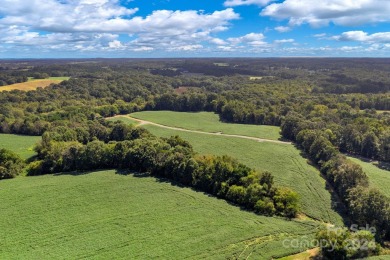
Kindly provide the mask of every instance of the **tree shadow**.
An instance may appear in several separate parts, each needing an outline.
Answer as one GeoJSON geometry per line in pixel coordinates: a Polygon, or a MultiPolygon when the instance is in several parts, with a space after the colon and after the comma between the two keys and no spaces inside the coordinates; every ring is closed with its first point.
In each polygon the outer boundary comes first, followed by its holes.
{"type": "Polygon", "coordinates": [[[390,163],[381,161],[376,162],[378,163],[374,163],[374,165],[383,170],[390,171],[390,163]]]}
{"type": "Polygon", "coordinates": [[[294,143],[294,147],[298,149],[299,151],[300,156],[305,159],[307,164],[317,169],[320,175],[325,181],[325,186],[324,188],[330,193],[331,197],[331,209],[338,213],[341,217],[345,225],[350,225],[351,220],[350,219],[348,215],[348,210],[346,206],[333,187],[326,177],[321,171],[318,165],[313,162],[309,157],[307,153],[302,150],[300,146],[294,143]]]}
{"type": "Polygon", "coordinates": [[[344,155],[346,155],[353,158],[360,160],[364,162],[369,163],[375,166],[380,169],[388,171],[390,171],[390,162],[380,161],[379,161],[365,157],[359,155],[353,154],[348,154],[348,153],[344,155]]]}
{"type": "Polygon", "coordinates": [[[115,174],[122,175],[126,176],[131,175],[138,178],[144,178],[151,177],[151,175],[149,173],[145,172],[142,173],[137,171],[126,169],[116,169],[115,172],[115,174]]]}
{"type": "Polygon", "coordinates": [[[96,172],[101,171],[106,171],[104,170],[90,170],[86,171],[74,171],[66,172],[54,173],[53,176],[64,176],[68,175],[73,176],[80,176],[85,175],[96,172]]]}

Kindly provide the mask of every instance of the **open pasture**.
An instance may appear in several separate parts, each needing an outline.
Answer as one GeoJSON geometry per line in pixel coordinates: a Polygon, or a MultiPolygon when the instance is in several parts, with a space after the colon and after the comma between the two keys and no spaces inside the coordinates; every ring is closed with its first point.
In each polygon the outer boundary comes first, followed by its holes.
{"type": "Polygon", "coordinates": [[[198,112],[194,113],[188,112],[158,111],[146,111],[142,112],[138,112],[130,114],[132,117],[168,126],[200,131],[218,133],[249,136],[254,137],[275,140],[280,139],[279,128],[275,126],[238,124],[226,123],[220,121],[217,114],[210,112],[198,112]]]}
{"type": "Polygon", "coordinates": [[[362,167],[364,172],[368,175],[370,183],[370,184],[373,188],[377,188],[379,190],[384,194],[389,197],[390,197],[390,171],[383,169],[380,168],[372,162],[366,161],[364,161],[358,158],[352,157],[347,157],[350,159],[354,162],[358,164],[362,167]]]}
{"type": "Polygon", "coordinates": [[[301,238],[311,239],[318,228],[318,223],[310,221],[290,221],[279,218],[264,217],[243,210],[224,201],[187,188],[175,186],[168,182],[145,176],[115,174],[112,170],[75,175],[67,174],[23,177],[0,181],[0,196],[2,200],[0,207],[0,229],[3,233],[0,237],[0,259],[9,259],[149,259],[153,258],[166,259],[204,258],[213,259],[268,259],[286,256],[306,249],[283,246],[283,240],[301,238]]]}
{"type": "Polygon", "coordinates": [[[26,91],[35,90],[39,87],[45,88],[51,84],[57,84],[69,79],[69,77],[51,77],[47,79],[35,79],[31,78],[26,82],[9,85],[0,87],[0,91],[4,91],[19,90],[26,91]]]}
{"type": "Polygon", "coordinates": [[[26,136],[10,134],[0,134],[0,148],[4,148],[12,151],[20,155],[23,159],[27,159],[35,155],[35,153],[33,149],[34,145],[42,138],[39,136],[26,136]]]}

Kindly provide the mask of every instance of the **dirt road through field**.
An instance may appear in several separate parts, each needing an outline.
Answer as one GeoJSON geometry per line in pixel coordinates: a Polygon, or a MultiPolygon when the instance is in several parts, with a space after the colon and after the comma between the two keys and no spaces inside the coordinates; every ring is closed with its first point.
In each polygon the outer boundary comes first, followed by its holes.
{"type": "Polygon", "coordinates": [[[264,139],[260,138],[241,135],[227,134],[226,134],[219,132],[207,132],[195,130],[185,129],[186,128],[173,127],[160,124],[149,121],[144,120],[132,117],[128,115],[118,115],[113,117],[125,117],[135,121],[139,122],[138,126],[147,125],[152,125],[157,126],[163,128],[180,131],[187,132],[203,134],[221,136],[229,137],[246,139],[253,140],[259,142],[268,142],[282,144],[293,144],[290,142],[288,142],[276,140],[264,139]]]}

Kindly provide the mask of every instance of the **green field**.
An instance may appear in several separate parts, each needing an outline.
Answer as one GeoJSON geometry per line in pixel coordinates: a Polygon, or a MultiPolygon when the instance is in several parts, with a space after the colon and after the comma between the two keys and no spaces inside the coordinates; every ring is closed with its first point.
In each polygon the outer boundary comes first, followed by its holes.
{"type": "Polygon", "coordinates": [[[260,126],[256,125],[238,124],[224,123],[219,120],[219,116],[217,114],[209,112],[199,112],[195,113],[183,112],[161,111],[146,111],[142,112],[138,112],[130,114],[132,117],[153,122],[164,125],[200,131],[211,132],[215,133],[220,132],[226,134],[242,135],[273,140],[277,140],[281,137],[279,133],[280,129],[275,126],[268,126],[264,125],[260,126]]]}
{"type": "Polygon", "coordinates": [[[187,188],[182,188],[151,177],[117,174],[113,171],[100,171],[81,175],[48,175],[36,177],[23,177],[0,181],[0,231],[0,259],[149,259],[153,258],[164,259],[204,258],[221,259],[231,258],[240,259],[269,259],[295,253],[298,249],[284,247],[282,241],[286,239],[300,238],[307,235],[309,240],[318,227],[316,223],[311,221],[288,221],[283,219],[260,216],[245,211],[224,201],[187,188]]]}
{"type": "Polygon", "coordinates": [[[38,136],[27,136],[8,134],[0,134],[0,148],[4,148],[12,151],[20,155],[23,159],[27,159],[35,155],[35,153],[33,150],[34,145],[42,138],[38,136]]]}
{"type": "Polygon", "coordinates": [[[377,166],[370,162],[366,162],[354,157],[348,157],[348,158],[362,166],[364,172],[368,175],[370,183],[370,186],[376,188],[386,195],[386,196],[390,197],[390,171],[378,168],[377,166]]]}
{"type": "Polygon", "coordinates": [[[299,150],[292,145],[279,144],[264,142],[259,142],[243,139],[219,136],[215,136],[171,130],[152,125],[145,125],[143,126],[157,136],[168,137],[174,135],[178,135],[191,143],[196,151],[202,154],[228,155],[238,159],[242,163],[259,170],[269,170],[275,177],[275,182],[279,185],[289,187],[299,193],[301,198],[303,212],[310,217],[332,223],[341,224],[341,218],[332,208],[331,194],[325,188],[325,181],[320,175],[319,171],[315,168],[309,165],[306,160],[300,156],[299,150]]]}
{"type": "Polygon", "coordinates": [[[127,124],[130,124],[135,125],[139,124],[139,122],[132,119],[128,117],[124,116],[116,116],[118,117],[113,117],[106,119],[109,121],[113,121],[113,122],[117,121],[121,121],[127,124]]]}
{"type": "MultiPolygon", "coordinates": [[[[44,79],[48,80],[54,80],[61,81],[68,80],[71,78],[69,77],[51,77],[47,78],[44,79]]],[[[30,81],[43,80],[41,79],[36,79],[32,77],[28,77],[28,82],[30,81]]]]}

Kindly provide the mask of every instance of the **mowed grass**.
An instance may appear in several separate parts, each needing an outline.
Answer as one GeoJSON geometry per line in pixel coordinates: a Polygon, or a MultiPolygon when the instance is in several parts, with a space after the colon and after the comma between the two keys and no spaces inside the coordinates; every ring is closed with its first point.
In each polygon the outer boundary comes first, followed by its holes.
{"type": "Polygon", "coordinates": [[[314,234],[318,229],[318,223],[311,221],[290,221],[279,218],[264,217],[243,210],[224,201],[187,188],[182,188],[151,177],[117,174],[111,170],[94,172],[81,175],[48,175],[36,177],[21,177],[14,179],[0,181],[0,231],[0,259],[158,259],[270,259],[296,253],[305,249],[282,246],[285,239],[312,239],[314,234]]]}
{"type": "Polygon", "coordinates": [[[47,79],[29,79],[29,81],[21,83],[14,84],[0,87],[0,91],[4,91],[19,90],[26,91],[35,90],[39,87],[45,88],[51,84],[57,84],[69,79],[69,77],[51,77],[47,79]]]}
{"type": "Polygon", "coordinates": [[[127,124],[138,125],[139,123],[139,122],[132,119],[128,117],[124,116],[116,116],[118,117],[113,117],[106,119],[109,121],[113,121],[113,122],[117,121],[121,121],[127,124]]]}
{"type": "Polygon", "coordinates": [[[370,186],[379,190],[384,194],[389,197],[390,197],[390,171],[378,168],[378,167],[371,162],[366,162],[354,157],[347,157],[350,159],[361,166],[369,178],[370,186]]]}
{"type": "Polygon", "coordinates": [[[314,167],[308,164],[306,160],[300,155],[300,151],[292,145],[288,144],[277,144],[269,142],[258,142],[239,138],[219,136],[213,136],[197,133],[185,132],[167,129],[152,125],[145,125],[143,126],[157,136],[168,137],[174,135],[178,135],[191,143],[195,151],[202,154],[228,155],[238,159],[241,162],[260,171],[268,170],[275,176],[275,183],[280,186],[290,187],[300,195],[303,213],[312,218],[326,222],[342,225],[342,220],[339,214],[335,212],[332,208],[331,194],[327,191],[325,181],[320,175],[319,171],[314,167]]]}
{"type": "Polygon", "coordinates": [[[281,139],[279,127],[262,125],[263,126],[256,125],[238,124],[224,123],[219,120],[219,116],[217,114],[209,112],[199,112],[195,113],[164,111],[144,111],[130,114],[132,117],[165,125],[192,130],[196,130],[200,131],[229,134],[249,136],[273,140],[281,139]]]}
{"type": "Polygon", "coordinates": [[[20,155],[23,159],[27,159],[35,155],[35,153],[33,150],[34,145],[42,138],[39,136],[27,136],[8,134],[0,134],[0,148],[4,148],[12,151],[20,155]]]}

